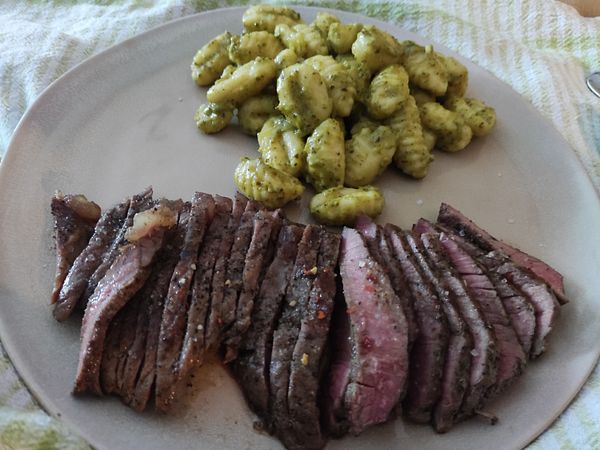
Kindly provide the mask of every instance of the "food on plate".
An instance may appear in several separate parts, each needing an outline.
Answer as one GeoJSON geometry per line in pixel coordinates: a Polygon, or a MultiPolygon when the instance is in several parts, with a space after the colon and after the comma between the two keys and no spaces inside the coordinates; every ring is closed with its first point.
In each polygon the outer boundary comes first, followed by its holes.
{"type": "MultiPolygon", "coordinates": [[[[418,179],[424,178],[433,159],[432,149],[454,152],[464,149],[473,138],[488,134],[495,125],[495,111],[480,100],[465,97],[468,85],[468,70],[455,58],[437,53],[431,45],[422,46],[412,41],[401,41],[373,25],[344,24],[332,13],[319,12],[312,23],[304,23],[299,14],[288,7],[265,5],[251,6],[243,15],[244,31],[239,35],[224,32],[200,49],[192,62],[192,77],[201,86],[213,85],[207,91],[208,104],[200,105],[195,116],[197,127],[205,133],[217,133],[230,123],[234,112],[243,132],[258,136],[260,160],[267,165],[313,185],[317,193],[334,186],[357,187],[373,184],[392,162],[403,174],[418,179]],[[325,146],[316,145],[315,134],[338,123],[346,146],[345,156],[325,146]],[[301,148],[306,144],[307,151],[284,155],[291,148],[301,148]],[[276,131],[284,121],[286,130],[276,131]]],[[[267,206],[262,190],[244,190],[245,194],[267,206]]],[[[279,207],[297,197],[289,195],[271,205],[279,207]]],[[[245,159],[240,166],[248,165],[245,159]]]]}
{"type": "Polygon", "coordinates": [[[307,139],[305,149],[305,155],[306,163],[304,172],[306,181],[310,182],[318,193],[331,187],[343,186],[346,167],[344,132],[342,126],[336,119],[327,119],[320,124],[307,139]]]}
{"type": "MultiPolygon", "coordinates": [[[[57,245],[64,241],[64,217],[73,218],[71,212],[57,209],[57,202],[82,206],[73,208],[89,220],[99,217],[92,236],[86,231],[85,248],[73,247],[74,258],[97,253],[101,234],[105,250],[119,248],[86,304],[82,322],[80,354],[73,393],[114,394],[135,410],[145,410],[153,398],[156,411],[169,412],[180,399],[189,379],[209,355],[216,352],[229,365],[248,402],[266,430],[274,434],[290,449],[320,449],[330,436],[361,433],[372,426],[392,420],[400,410],[408,421],[431,424],[437,432],[447,432],[454,424],[484,410],[487,400],[501,393],[522,374],[528,362],[543,353],[560,308],[554,289],[564,294],[561,276],[546,264],[494,238],[450,205],[442,204],[436,223],[421,218],[410,232],[389,224],[380,227],[364,214],[358,218],[355,228],[345,227],[340,231],[289,222],[281,211],[269,211],[237,192],[235,199],[195,192],[190,202],[153,199],[149,188],[100,214],[95,204],[80,196],[56,196],[52,201],[57,245]],[[120,217],[109,236],[107,217],[120,217]]],[[[64,282],[71,278],[83,269],[73,264],[64,282]]]]}
{"type": "Polygon", "coordinates": [[[310,210],[312,215],[321,223],[329,225],[353,225],[361,214],[371,217],[375,217],[380,214],[384,206],[384,198],[379,189],[372,186],[365,186],[357,188],[334,187],[323,191],[313,197],[310,202],[310,210]]]}
{"type": "MultiPolygon", "coordinates": [[[[437,432],[446,432],[456,423],[482,411],[487,400],[501,393],[523,373],[529,360],[539,357],[546,350],[548,336],[558,317],[560,306],[554,291],[564,297],[561,275],[548,265],[493,237],[453,207],[442,203],[436,223],[421,218],[410,232],[389,224],[378,226],[366,215],[359,216],[354,228],[344,227],[341,233],[321,226],[291,223],[280,211],[268,211],[237,192],[235,199],[195,192],[190,202],[153,199],[150,187],[100,214],[97,205],[81,196],[57,195],[52,200],[58,254],[63,253],[65,230],[84,226],[85,233],[69,251],[70,259],[101,253],[106,266],[88,299],[82,321],[80,354],[73,393],[116,394],[129,406],[142,412],[153,398],[156,411],[169,412],[179,400],[190,376],[200,367],[209,353],[217,353],[229,365],[249,404],[267,430],[292,449],[320,449],[330,436],[360,433],[374,425],[392,420],[401,409],[405,418],[418,423],[430,423],[437,432]],[[88,230],[97,218],[93,234],[88,230]]],[[[64,281],[81,277],[82,267],[72,264],[64,281]]],[[[86,268],[89,280],[97,272],[86,268]]],[[[64,271],[62,258],[56,264],[64,271]]]]}

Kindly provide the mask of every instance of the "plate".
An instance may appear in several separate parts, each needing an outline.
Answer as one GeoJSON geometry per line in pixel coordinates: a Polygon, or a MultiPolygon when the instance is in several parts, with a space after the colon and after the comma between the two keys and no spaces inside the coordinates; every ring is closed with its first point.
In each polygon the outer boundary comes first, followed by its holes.
{"type": "MultiPolygon", "coordinates": [[[[109,449],[222,448],[281,448],[277,440],[253,431],[253,416],[244,403],[240,391],[223,368],[216,363],[201,369],[185,406],[170,416],[134,413],[116,399],[76,398],[70,395],[78,354],[78,319],[62,325],[53,320],[48,303],[54,268],[49,200],[55,189],[84,194],[105,207],[151,184],[158,195],[189,198],[194,190],[233,195],[232,171],[242,155],[255,155],[256,141],[233,128],[213,137],[199,134],[192,119],[197,105],[205,99],[205,90],[193,85],[188,67],[197,48],[225,29],[239,33],[243,9],[224,9],[181,19],[130,39],[86,61],[52,84],[33,105],[19,124],[0,170],[0,262],[0,329],[2,341],[21,376],[42,405],[96,447],[109,449]]],[[[573,301],[563,308],[563,315],[550,340],[550,350],[489,408],[501,418],[495,427],[471,419],[444,435],[436,435],[429,426],[415,426],[400,420],[370,430],[359,437],[330,442],[330,449],[413,448],[519,448],[544,430],[576,394],[596,362],[600,347],[600,278],[591,275],[600,265],[600,210],[598,198],[583,169],[566,142],[521,96],[482,69],[464,60],[471,74],[470,94],[496,107],[499,122],[492,134],[473,143],[466,151],[455,155],[438,154],[429,174],[422,182],[411,181],[390,170],[379,183],[388,202],[380,222],[388,221],[407,227],[422,216],[433,219],[441,201],[451,203],[496,235],[551,263],[565,275],[567,292],[573,301]]],[[[344,22],[372,22],[402,39],[425,40],[392,25],[348,13],[336,12],[344,22]]],[[[317,10],[298,7],[304,18],[311,21],[317,10]]],[[[302,220],[309,219],[299,206],[292,213],[302,220]]]]}

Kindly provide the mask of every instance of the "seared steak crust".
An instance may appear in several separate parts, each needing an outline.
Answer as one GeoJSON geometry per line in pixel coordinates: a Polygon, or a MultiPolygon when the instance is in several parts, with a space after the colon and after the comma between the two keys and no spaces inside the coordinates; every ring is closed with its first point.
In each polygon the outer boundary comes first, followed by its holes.
{"type": "Polygon", "coordinates": [[[90,277],[101,263],[104,253],[114,240],[124,221],[129,207],[129,198],[104,213],[97,223],[94,232],[88,244],[75,260],[64,282],[53,311],[55,319],[59,321],[66,320],[74,310],[86,288],[90,277]]]}
{"type": "Polygon", "coordinates": [[[275,256],[267,271],[261,286],[252,315],[251,325],[241,343],[239,354],[233,365],[234,374],[239,382],[252,409],[262,418],[267,418],[269,410],[270,388],[269,375],[273,334],[280,316],[282,305],[293,270],[298,248],[298,244],[302,236],[304,227],[293,224],[285,224],[280,231],[275,256]]]}
{"type": "Polygon", "coordinates": [[[304,311],[299,335],[292,355],[288,397],[289,413],[291,428],[280,436],[287,448],[303,449],[324,447],[326,440],[321,430],[318,396],[324,365],[326,345],[328,338],[336,291],[335,270],[338,259],[341,235],[322,230],[316,276],[313,283],[313,287],[307,304],[299,305],[304,311]]]}
{"type": "Polygon", "coordinates": [[[67,195],[57,192],[51,200],[51,212],[54,219],[54,230],[57,262],[53,290],[51,296],[51,305],[57,301],[64,281],[76,258],[88,244],[101,213],[99,205],[89,201],[82,195],[67,195]]]}
{"type": "Polygon", "coordinates": [[[411,351],[409,380],[407,396],[404,401],[405,413],[411,420],[423,423],[429,422],[434,406],[440,398],[443,372],[448,345],[449,334],[447,321],[439,299],[429,284],[424,279],[403,235],[401,230],[387,223],[385,230],[390,246],[393,250],[413,297],[413,306],[418,326],[418,334],[411,351]]]}

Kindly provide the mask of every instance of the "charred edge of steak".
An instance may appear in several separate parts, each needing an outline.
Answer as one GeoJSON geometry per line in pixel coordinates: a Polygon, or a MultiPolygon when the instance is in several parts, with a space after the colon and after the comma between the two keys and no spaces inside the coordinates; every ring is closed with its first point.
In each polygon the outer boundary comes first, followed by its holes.
{"type": "Polygon", "coordinates": [[[243,284],[237,305],[235,322],[229,332],[224,335],[224,345],[225,349],[224,362],[228,363],[236,358],[242,340],[251,323],[251,318],[256,296],[260,287],[261,276],[269,262],[267,258],[269,248],[274,246],[277,235],[280,228],[281,220],[278,214],[259,212],[254,221],[254,229],[251,241],[247,253],[243,271],[243,284]]]}
{"type": "Polygon", "coordinates": [[[157,367],[155,407],[157,411],[164,412],[168,411],[176,395],[181,380],[180,375],[180,356],[184,343],[189,307],[189,293],[197,266],[199,249],[203,241],[209,218],[209,213],[204,202],[205,194],[195,193],[192,199],[180,256],[172,275],[163,311],[157,356],[157,367]]]}
{"type": "Polygon", "coordinates": [[[413,306],[418,327],[418,335],[411,350],[410,361],[408,392],[404,402],[405,413],[407,417],[416,422],[422,423],[429,422],[435,405],[440,398],[443,372],[448,346],[449,334],[447,321],[439,299],[429,284],[425,281],[411,252],[402,231],[387,223],[385,230],[388,242],[397,259],[413,297],[413,306]]]}
{"type": "Polygon", "coordinates": [[[165,231],[176,222],[176,213],[164,205],[153,209],[150,220],[141,225],[141,232],[136,241],[126,246],[115,260],[99,284],[86,308],[81,331],[81,341],[80,356],[74,390],[76,394],[87,392],[102,394],[100,383],[100,367],[102,359],[106,334],[110,323],[115,316],[127,303],[144,284],[150,273],[153,262],[158,251],[163,247],[165,231]],[[170,215],[168,225],[164,225],[166,215],[170,215]]]}
{"type": "Polygon", "coordinates": [[[452,289],[445,280],[443,274],[430,263],[426,257],[426,252],[419,237],[406,233],[405,237],[411,251],[420,268],[424,277],[432,286],[441,302],[448,324],[450,333],[447,353],[443,373],[440,398],[434,408],[432,419],[435,430],[439,432],[447,432],[454,423],[462,404],[467,387],[471,363],[471,352],[473,348],[473,341],[465,323],[461,317],[455,305],[455,301],[452,289]]]}
{"type": "Polygon", "coordinates": [[[69,271],[77,257],[88,244],[101,213],[100,207],[96,203],[89,201],[82,195],[65,195],[56,192],[51,201],[51,212],[54,219],[54,231],[56,250],[56,268],[53,289],[51,296],[51,304],[55,304],[59,297],[60,291],[69,271]]]}
{"type": "Polygon", "coordinates": [[[128,211],[125,219],[120,229],[111,244],[102,257],[102,261],[90,277],[81,301],[84,306],[88,299],[92,295],[98,283],[104,276],[111,265],[117,256],[119,252],[120,247],[126,243],[125,234],[128,228],[132,226],[133,222],[133,217],[139,212],[150,209],[153,205],[152,197],[153,191],[151,186],[140,193],[132,196],[129,205],[128,211]]]}
{"type": "Polygon", "coordinates": [[[317,256],[320,240],[319,228],[312,225],[307,225],[304,230],[302,238],[299,245],[290,283],[283,303],[281,316],[274,332],[269,376],[271,389],[269,418],[279,436],[285,433],[290,428],[287,396],[289,384],[290,364],[294,347],[300,331],[302,313],[308,300],[316,272],[317,256]]]}
{"type": "Polygon", "coordinates": [[[530,271],[546,283],[553,291],[559,301],[563,304],[569,303],[565,295],[563,277],[559,272],[544,262],[502,241],[497,239],[484,230],[456,209],[447,204],[442,203],[438,215],[438,222],[442,223],[452,228],[461,236],[463,236],[477,244],[478,246],[487,251],[497,251],[504,254],[516,264],[530,271]]]}
{"type": "Polygon", "coordinates": [[[328,232],[322,228],[321,233],[321,244],[318,257],[317,272],[309,299],[304,311],[299,334],[292,355],[288,395],[290,429],[280,436],[287,448],[322,448],[327,440],[321,429],[321,420],[318,400],[318,396],[324,368],[326,346],[334,304],[336,289],[335,270],[338,260],[341,238],[340,234],[328,232]]]}
{"type": "Polygon", "coordinates": [[[247,400],[251,407],[264,421],[266,426],[270,428],[269,413],[270,385],[269,375],[273,337],[282,309],[282,304],[290,282],[298,250],[298,246],[303,234],[304,226],[289,224],[283,226],[279,234],[274,258],[267,271],[260,288],[252,314],[251,324],[241,344],[238,356],[232,364],[234,374],[244,393],[247,400]]]}
{"type": "Polygon", "coordinates": [[[65,279],[53,311],[54,318],[59,321],[64,321],[72,314],[87,286],[88,280],[100,264],[105,251],[115,238],[125,219],[129,206],[129,198],[105,212],[98,221],[88,244],[76,258],[65,279]]]}
{"type": "MultiPolygon", "coordinates": [[[[217,338],[221,335],[222,329],[231,324],[230,313],[224,305],[226,286],[227,281],[228,267],[231,262],[231,254],[237,232],[240,227],[242,217],[245,211],[248,202],[247,198],[240,194],[236,193],[231,214],[221,240],[220,247],[215,264],[212,283],[211,302],[211,310],[210,314],[211,322],[208,329],[209,334],[217,338]],[[211,323],[217,327],[213,332],[211,328],[211,323]]],[[[208,346],[215,346],[217,342],[210,342],[208,346]]]]}

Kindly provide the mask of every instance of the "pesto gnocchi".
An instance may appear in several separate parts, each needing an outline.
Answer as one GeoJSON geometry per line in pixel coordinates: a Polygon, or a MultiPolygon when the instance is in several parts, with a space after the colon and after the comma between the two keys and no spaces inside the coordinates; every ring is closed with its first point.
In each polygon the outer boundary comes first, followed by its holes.
{"type": "Polygon", "coordinates": [[[375,216],[381,212],[384,202],[382,194],[373,184],[392,162],[397,171],[416,179],[424,179],[433,160],[433,151],[457,152],[463,149],[475,138],[489,134],[496,122],[495,110],[477,99],[466,97],[469,79],[467,68],[458,60],[435,51],[432,46],[398,39],[373,25],[345,23],[329,12],[318,12],[312,22],[304,22],[299,13],[286,6],[257,5],[248,8],[242,17],[243,31],[240,35],[224,32],[203,46],[194,56],[191,67],[193,81],[200,86],[209,86],[206,95],[207,102],[200,105],[194,117],[197,127],[204,133],[218,133],[230,123],[237,123],[244,132],[257,137],[258,158],[242,158],[234,173],[234,181],[240,192],[270,208],[277,208],[302,195],[305,183],[311,184],[316,192],[310,203],[310,211],[318,222],[333,225],[352,224],[359,213],[375,216]]]}

